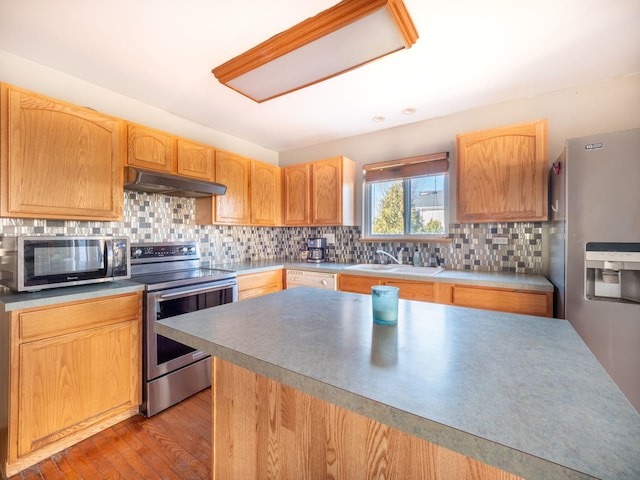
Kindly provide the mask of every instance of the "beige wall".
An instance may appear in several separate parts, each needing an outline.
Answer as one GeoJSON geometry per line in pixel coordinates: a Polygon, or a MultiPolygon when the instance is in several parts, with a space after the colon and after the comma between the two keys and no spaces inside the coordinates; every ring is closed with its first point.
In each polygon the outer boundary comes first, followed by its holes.
{"type": "Polygon", "coordinates": [[[0,81],[8,83],[78,105],[87,106],[109,115],[145,125],[180,136],[241,154],[251,158],[278,165],[278,153],[247,141],[190,121],[167,112],[108,90],[99,86],[0,50],[0,81]]]}
{"type": "MultiPolygon", "coordinates": [[[[449,150],[453,173],[455,175],[455,139],[457,133],[466,132],[526,122],[544,118],[548,118],[549,161],[555,160],[563,147],[565,139],[597,133],[640,127],[640,73],[581,87],[573,88],[520,100],[480,108],[413,124],[280,153],[280,165],[284,166],[343,154],[355,161],[357,165],[449,150]]],[[[359,194],[357,200],[357,223],[360,224],[361,207],[359,194]]],[[[361,182],[361,169],[357,168],[357,182],[361,182]]]]}

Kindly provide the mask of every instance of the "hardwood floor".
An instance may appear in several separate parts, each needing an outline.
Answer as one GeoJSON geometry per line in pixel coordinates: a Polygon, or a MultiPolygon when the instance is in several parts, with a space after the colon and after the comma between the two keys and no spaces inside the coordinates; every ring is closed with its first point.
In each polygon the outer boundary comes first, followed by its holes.
{"type": "Polygon", "coordinates": [[[198,480],[211,478],[211,390],[207,389],[150,418],[135,416],[93,436],[8,479],[11,480],[68,480],[116,479],[131,480],[137,479],[152,480],[198,480]]]}

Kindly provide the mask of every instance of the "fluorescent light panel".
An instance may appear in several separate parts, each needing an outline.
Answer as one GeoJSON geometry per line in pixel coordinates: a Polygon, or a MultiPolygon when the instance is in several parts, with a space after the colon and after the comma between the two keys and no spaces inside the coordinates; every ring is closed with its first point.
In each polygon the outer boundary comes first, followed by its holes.
{"type": "Polygon", "coordinates": [[[262,102],[330,78],[393,52],[410,47],[417,38],[417,33],[401,0],[346,0],[293,27],[214,69],[213,73],[222,83],[257,102],[262,102]]]}

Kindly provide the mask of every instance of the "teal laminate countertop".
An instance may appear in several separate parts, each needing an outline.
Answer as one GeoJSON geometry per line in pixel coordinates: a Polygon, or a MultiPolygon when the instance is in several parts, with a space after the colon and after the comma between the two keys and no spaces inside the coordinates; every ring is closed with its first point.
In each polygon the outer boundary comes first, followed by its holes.
{"type": "Polygon", "coordinates": [[[159,333],[207,352],[222,359],[398,429],[528,479],[602,478],[603,479],[640,479],[640,416],[632,407],[567,321],[426,303],[400,300],[398,326],[375,326],[371,319],[371,296],[301,287],[160,321],[155,328],[159,333]]]}
{"type": "Polygon", "coordinates": [[[382,270],[371,272],[345,268],[354,264],[325,262],[319,263],[296,262],[279,259],[266,260],[248,261],[233,263],[221,263],[212,265],[213,268],[218,268],[232,270],[240,274],[257,272],[280,268],[313,271],[328,273],[358,275],[437,282],[499,288],[520,289],[531,291],[548,292],[554,292],[553,284],[542,275],[493,272],[482,272],[459,270],[447,270],[435,276],[422,276],[409,273],[395,273],[382,270]]]}

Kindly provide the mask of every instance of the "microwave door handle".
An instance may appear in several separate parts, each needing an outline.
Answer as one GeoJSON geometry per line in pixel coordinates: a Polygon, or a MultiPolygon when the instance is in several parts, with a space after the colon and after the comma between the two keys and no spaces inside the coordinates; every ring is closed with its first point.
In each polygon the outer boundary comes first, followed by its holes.
{"type": "Polygon", "coordinates": [[[112,240],[105,240],[104,245],[104,255],[106,258],[106,276],[111,277],[113,273],[113,255],[112,240]]]}
{"type": "Polygon", "coordinates": [[[231,287],[237,284],[234,282],[230,282],[222,284],[218,284],[212,287],[212,286],[205,287],[199,288],[195,288],[187,290],[181,290],[180,292],[170,293],[163,294],[159,296],[160,299],[165,300],[177,297],[196,294],[203,293],[220,290],[231,287]]]}

